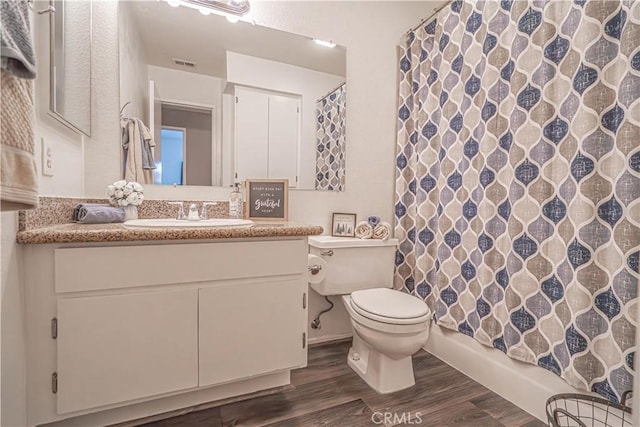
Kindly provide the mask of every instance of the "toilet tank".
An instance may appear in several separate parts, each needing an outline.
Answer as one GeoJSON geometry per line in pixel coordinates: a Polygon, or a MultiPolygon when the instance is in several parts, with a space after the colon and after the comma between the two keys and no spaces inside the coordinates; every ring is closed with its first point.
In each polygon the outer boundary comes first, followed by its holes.
{"type": "Polygon", "coordinates": [[[392,288],[395,263],[395,253],[398,243],[398,239],[379,240],[324,236],[309,236],[309,253],[321,257],[327,264],[325,279],[319,283],[310,285],[314,291],[321,295],[334,295],[349,294],[357,290],[376,288],[392,288]]]}

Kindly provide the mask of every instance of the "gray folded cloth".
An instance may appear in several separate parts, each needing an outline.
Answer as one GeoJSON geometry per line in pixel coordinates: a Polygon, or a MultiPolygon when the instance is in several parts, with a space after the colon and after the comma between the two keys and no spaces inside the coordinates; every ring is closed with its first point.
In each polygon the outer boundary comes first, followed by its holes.
{"type": "Polygon", "coordinates": [[[0,67],[5,71],[19,78],[28,79],[35,79],[36,75],[35,56],[31,34],[31,29],[28,2],[26,0],[12,1],[0,0],[0,67]]]}
{"type": "Polygon", "coordinates": [[[125,216],[124,209],[118,207],[100,206],[84,206],[79,209],[77,220],[79,223],[90,224],[119,223],[124,222],[125,216]]]}
{"type": "Polygon", "coordinates": [[[91,207],[109,207],[111,206],[107,204],[87,203],[80,203],[74,207],[72,218],[73,221],[78,221],[79,219],[80,210],[84,208],[91,207]]]}

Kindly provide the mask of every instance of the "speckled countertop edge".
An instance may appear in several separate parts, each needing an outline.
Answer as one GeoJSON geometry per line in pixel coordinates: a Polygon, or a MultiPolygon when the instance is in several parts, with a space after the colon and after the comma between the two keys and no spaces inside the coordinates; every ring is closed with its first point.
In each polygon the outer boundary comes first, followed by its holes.
{"type": "MultiPolygon", "coordinates": [[[[89,199],[54,197],[40,197],[39,208],[29,211],[19,211],[19,230],[16,236],[16,242],[23,244],[74,243],[153,241],[252,238],[309,236],[323,234],[322,226],[300,224],[289,222],[260,221],[249,227],[209,228],[179,228],[175,227],[153,228],[127,227],[125,223],[109,224],[86,224],[70,223],[73,207],[79,203],[107,203],[107,199],[89,199]]],[[[165,200],[146,200],[139,208],[139,218],[168,218],[174,216],[176,208],[167,204],[165,200]]],[[[228,218],[228,202],[219,200],[216,205],[210,207],[210,218],[228,218]]]]}
{"type": "Polygon", "coordinates": [[[266,223],[257,223],[250,227],[206,228],[138,228],[128,227],[124,224],[69,224],[57,225],[17,232],[17,243],[28,244],[74,243],[133,241],[199,240],[212,239],[255,238],[274,237],[288,237],[318,235],[322,234],[323,228],[319,226],[299,224],[287,222],[275,223],[266,223]]]}

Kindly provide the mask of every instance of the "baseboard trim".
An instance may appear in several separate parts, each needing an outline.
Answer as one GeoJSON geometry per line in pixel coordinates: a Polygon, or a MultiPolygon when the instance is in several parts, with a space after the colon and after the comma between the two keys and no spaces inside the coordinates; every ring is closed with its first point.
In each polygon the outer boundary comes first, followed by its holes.
{"type": "Polygon", "coordinates": [[[336,334],[313,338],[309,338],[308,342],[309,346],[313,346],[323,344],[329,342],[340,341],[347,340],[352,338],[352,333],[343,333],[341,334],[336,334]]]}
{"type": "Polygon", "coordinates": [[[552,395],[560,393],[585,393],[585,391],[575,389],[553,373],[537,366],[514,360],[498,350],[484,346],[472,338],[464,334],[442,328],[432,323],[430,330],[430,337],[423,349],[454,368],[542,421],[546,423],[546,415],[545,408],[546,400],[552,395]]]}

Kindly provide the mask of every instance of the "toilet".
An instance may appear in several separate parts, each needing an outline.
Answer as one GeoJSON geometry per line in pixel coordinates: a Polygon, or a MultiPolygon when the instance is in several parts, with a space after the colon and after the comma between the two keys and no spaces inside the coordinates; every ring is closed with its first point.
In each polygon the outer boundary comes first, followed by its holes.
{"type": "Polygon", "coordinates": [[[324,236],[311,236],[309,240],[309,253],[321,257],[326,263],[324,280],[310,285],[314,291],[323,296],[342,295],[342,301],[351,320],[353,340],[348,356],[348,365],[371,387],[379,393],[390,393],[413,386],[415,381],[411,356],[427,343],[431,313],[425,302],[411,295],[392,289],[395,253],[398,243],[397,239],[379,240],[324,236]]]}

